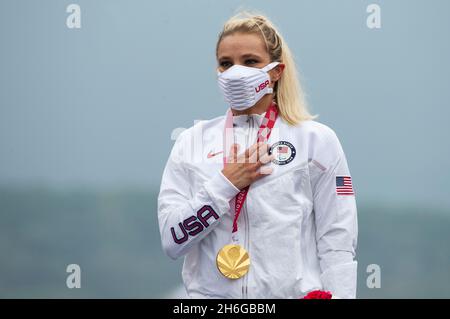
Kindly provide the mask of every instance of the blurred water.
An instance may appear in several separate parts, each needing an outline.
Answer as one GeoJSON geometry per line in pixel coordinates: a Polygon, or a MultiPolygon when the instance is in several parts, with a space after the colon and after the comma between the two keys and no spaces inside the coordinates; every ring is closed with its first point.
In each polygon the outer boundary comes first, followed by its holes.
{"type": "MultiPolygon", "coordinates": [[[[4,188],[0,192],[0,297],[63,298],[164,298],[184,295],[181,277],[182,258],[174,262],[162,252],[156,214],[156,192],[135,190],[108,192],[96,192],[85,190],[63,192],[45,189],[13,190],[4,188]],[[66,284],[66,266],[73,263],[80,264],[82,289],[67,289],[66,284]]],[[[424,207],[396,207],[359,203],[359,223],[360,231],[358,249],[359,275],[358,282],[358,296],[367,298],[420,297],[450,297],[450,251],[447,246],[450,241],[450,215],[441,211],[432,211],[424,207]],[[379,264],[382,272],[382,285],[380,289],[368,289],[365,283],[367,277],[366,268],[370,264],[379,264]]]]}

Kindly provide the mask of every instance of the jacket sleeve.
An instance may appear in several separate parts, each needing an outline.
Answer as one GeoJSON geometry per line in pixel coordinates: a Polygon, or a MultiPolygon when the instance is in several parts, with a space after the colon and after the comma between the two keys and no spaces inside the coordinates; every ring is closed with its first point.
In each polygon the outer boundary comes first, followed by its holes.
{"type": "Polygon", "coordinates": [[[187,131],[184,131],[177,140],[171,152],[163,173],[160,190],[158,197],[158,219],[163,251],[174,260],[184,255],[197,243],[215,228],[224,214],[229,213],[229,202],[240,191],[219,171],[202,185],[195,194],[192,194],[192,187],[190,183],[191,172],[187,165],[186,159],[190,158],[186,148],[189,144],[185,142],[187,131]]]}
{"type": "Polygon", "coordinates": [[[316,178],[313,185],[315,224],[316,222],[316,240],[321,272],[321,278],[323,289],[330,291],[337,298],[356,298],[357,263],[354,259],[357,242],[357,210],[353,186],[349,186],[351,178],[345,154],[337,137],[333,130],[327,140],[324,150],[329,164],[321,169],[324,169],[316,178]]]}

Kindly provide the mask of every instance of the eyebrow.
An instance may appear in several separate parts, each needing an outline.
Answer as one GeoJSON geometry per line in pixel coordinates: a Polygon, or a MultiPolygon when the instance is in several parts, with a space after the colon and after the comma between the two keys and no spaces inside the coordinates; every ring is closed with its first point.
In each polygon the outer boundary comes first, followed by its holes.
{"type": "MultiPolygon", "coordinates": [[[[261,59],[261,57],[255,54],[251,53],[248,53],[243,55],[240,57],[244,58],[255,57],[253,58],[261,59]]],[[[227,59],[231,59],[230,57],[226,56],[222,56],[218,58],[220,59],[219,60],[227,59]]]]}

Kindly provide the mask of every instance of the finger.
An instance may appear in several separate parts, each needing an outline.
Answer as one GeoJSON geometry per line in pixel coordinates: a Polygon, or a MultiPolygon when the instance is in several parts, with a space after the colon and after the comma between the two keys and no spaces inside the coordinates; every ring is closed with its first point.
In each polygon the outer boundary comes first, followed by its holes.
{"type": "Polygon", "coordinates": [[[252,145],[246,150],[245,155],[246,158],[250,158],[250,156],[252,156],[254,152],[257,152],[259,148],[261,148],[264,143],[262,142],[258,142],[252,145]]]}
{"type": "Polygon", "coordinates": [[[252,163],[254,164],[258,163],[258,151],[256,150],[252,152],[248,158],[248,163],[252,163]]]}
{"type": "Polygon", "coordinates": [[[259,171],[260,177],[264,177],[263,176],[271,174],[273,171],[273,167],[269,166],[261,166],[259,169],[259,171]]]}
{"type": "Polygon", "coordinates": [[[275,154],[268,155],[270,154],[266,153],[260,158],[259,162],[263,165],[266,164],[270,162],[275,158],[275,154]]]}
{"type": "Polygon", "coordinates": [[[244,153],[245,158],[247,158],[253,153],[257,146],[257,143],[256,143],[252,145],[248,148],[246,150],[244,153]]]}
{"type": "Polygon", "coordinates": [[[258,148],[250,157],[250,162],[253,163],[257,164],[257,166],[261,166],[263,164],[267,163],[268,159],[265,158],[265,156],[268,156],[268,150],[269,148],[267,144],[263,143],[261,144],[260,144],[258,148]],[[263,160],[264,158],[265,162],[261,163],[260,162],[262,158],[263,160]]]}
{"type": "Polygon", "coordinates": [[[237,155],[239,148],[239,144],[233,143],[230,149],[229,156],[227,159],[227,163],[236,163],[237,161],[237,155]]]}
{"type": "Polygon", "coordinates": [[[238,156],[240,148],[240,145],[236,143],[234,144],[235,148],[234,146],[234,151],[233,160],[235,164],[237,161],[238,156]]]}
{"type": "Polygon", "coordinates": [[[268,153],[269,149],[269,145],[265,143],[264,143],[259,147],[258,152],[258,160],[260,160],[264,155],[268,153]]]}
{"type": "Polygon", "coordinates": [[[268,146],[267,144],[263,142],[258,142],[256,148],[254,151],[251,155],[250,157],[251,159],[250,163],[258,163],[261,157],[265,155],[263,154],[266,154],[268,150],[268,146]]]}

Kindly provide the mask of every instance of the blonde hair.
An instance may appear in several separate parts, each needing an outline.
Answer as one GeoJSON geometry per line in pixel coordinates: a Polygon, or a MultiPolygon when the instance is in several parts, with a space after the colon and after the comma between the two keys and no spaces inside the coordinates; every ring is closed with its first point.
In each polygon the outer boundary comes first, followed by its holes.
{"type": "Polygon", "coordinates": [[[229,19],[224,25],[222,30],[219,35],[216,47],[216,56],[217,58],[219,44],[224,37],[238,32],[243,33],[261,34],[264,41],[271,60],[271,62],[277,61],[285,64],[285,68],[280,78],[276,83],[274,87],[275,101],[278,106],[280,115],[285,121],[291,125],[297,125],[302,121],[316,118],[318,115],[311,115],[308,110],[304,94],[297,75],[297,68],[292,53],[284,40],[272,22],[268,18],[261,14],[254,14],[246,11],[242,11],[229,19]]]}

